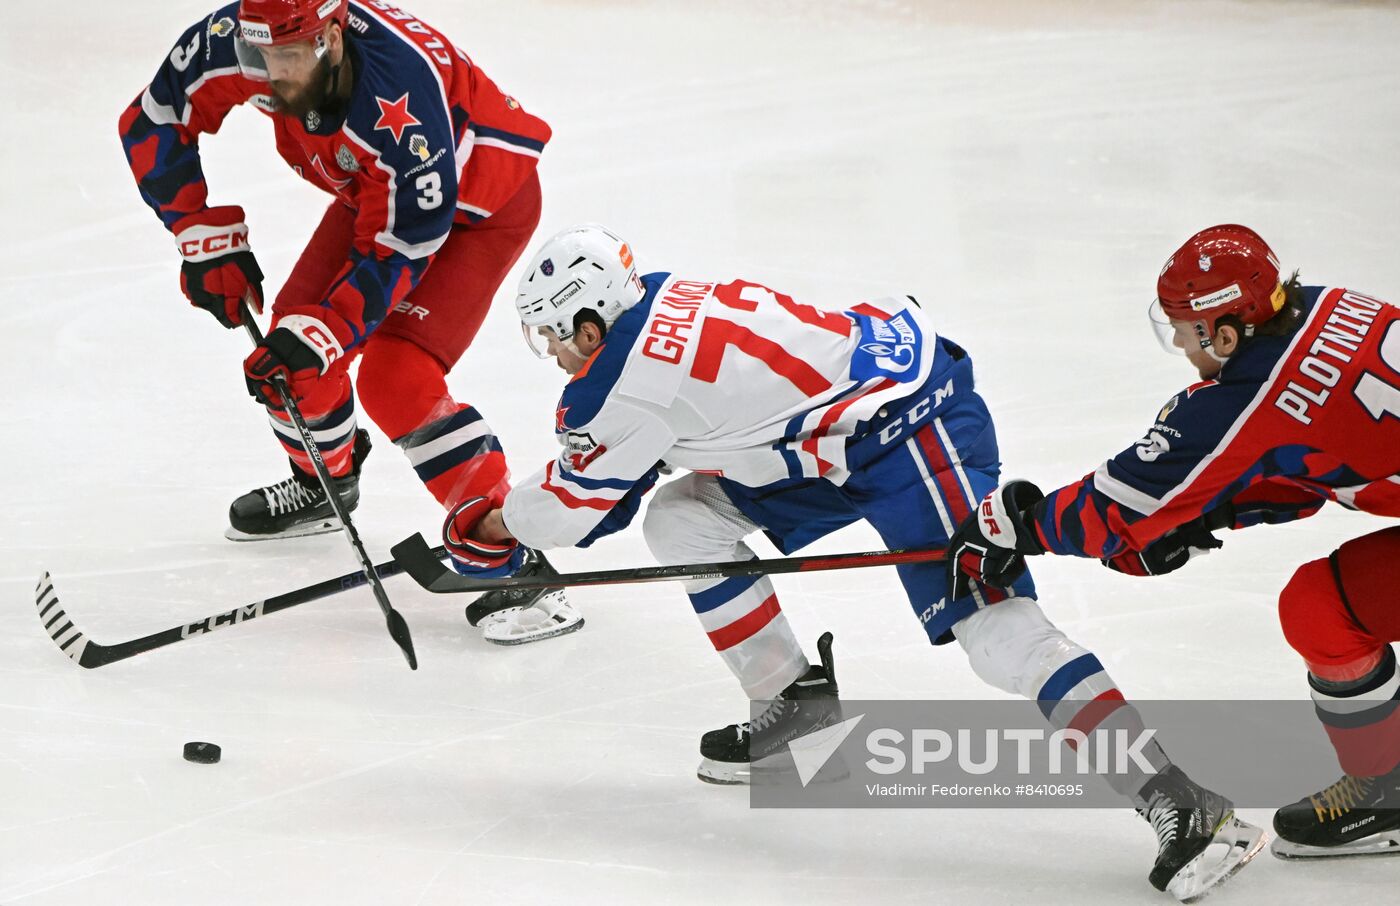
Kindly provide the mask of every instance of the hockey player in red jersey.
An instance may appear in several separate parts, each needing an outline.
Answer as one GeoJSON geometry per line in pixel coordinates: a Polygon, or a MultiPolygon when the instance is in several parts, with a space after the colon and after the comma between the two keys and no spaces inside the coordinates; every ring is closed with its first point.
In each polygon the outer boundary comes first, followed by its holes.
{"type": "MultiPolygon", "coordinates": [[[[1145,437],[1079,481],[1044,495],[1030,482],[1012,481],[989,493],[953,539],[954,573],[998,586],[1012,582],[1024,567],[1024,556],[1046,553],[1099,558],[1111,568],[1135,575],[1156,575],[1177,569],[1197,554],[1221,545],[1211,530],[1283,522],[1312,515],[1328,502],[1377,515],[1400,516],[1400,308],[1344,287],[1301,286],[1296,274],[1282,282],[1278,259],[1260,236],[1241,225],[1221,225],[1198,232],[1169,259],[1159,279],[1151,317],[1165,348],[1186,355],[1201,379],[1168,401],[1145,437]]],[[[1328,557],[1301,565],[1279,597],[1282,632],[1307,665],[1312,700],[1346,772],[1337,783],[1276,812],[1274,853],[1287,859],[1400,851],[1400,675],[1391,643],[1400,639],[1400,527],[1391,527],[1348,541],[1328,557]]]]}
{"type": "MultiPolygon", "coordinates": [[[[992,417],[975,389],[972,359],[964,349],[935,331],[926,312],[910,297],[881,298],[842,309],[821,309],[749,280],[707,280],[661,272],[639,275],[630,246],[604,228],[588,225],[564,231],[539,248],[525,270],[516,304],[530,346],[571,375],[554,414],[560,455],[511,489],[502,506],[483,498],[462,503],[446,520],[443,541],[461,570],[508,557],[522,544],[543,548],[584,546],[629,524],[664,464],[685,473],[655,490],[641,530],[658,562],[676,564],[754,558],[745,538],[761,530],[786,554],[856,521],[871,524],[890,548],[940,547],[983,493],[995,487],[1000,466],[992,417]]],[[[1141,720],[1095,655],[1064,635],[1042,612],[1029,574],[1002,590],[975,586],[954,595],[942,564],[924,562],[897,568],[917,625],[933,645],[958,641],[977,675],[998,689],[1034,700],[1052,726],[1089,733],[1113,727],[1137,736],[1141,720]]],[[[837,692],[831,634],[822,635],[810,663],[766,575],[687,580],[684,591],[709,642],[750,699],[770,703],[759,717],[702,734],[698,776],[711,783],[744,783],[789,741],[831,721],[837,692]]],[[[1183,899],[1195,898],[1243,866],[1262,847],[1262,831],[1238,820],[1228,799],[1193,782],[1153,741],[1150,770],[1106,778],[1147,819],[1159,837],[1150,883],[1183,899]]]]}
{"type": "MultiPolygon", "coordinates": [[[[444,378],[477,334],[494,294],[535,230],[542,205],[536,165],[551,129],[493,83],[470,58],[430,26],[383,0],[244,0],[223,6],[184,32],[152,80],[120,118],[121,139],[142,196],[174,236],[182,261],[180,286],[187,298],[227,327],[239,326],[244,301],[261,312],[264,286],[242,207],[210,204],[200,161],[199,137],[217,131],[233,106],[249,103],[270,117],[278,151],[296,173],[334,198],[272,307],[272,330],[243,364],[248,390],[267,407],[273,432],[291,460],[292,477],[244,495],[231,505],[229,537],[239,541],[280,538],[340,528],[270,377],[283,374],[296,395],[344,502],[353,510],[369,435],[358,428],[348,366],[359,358],[358,404],[403,451],[429,492],[446,508],[478,495],[501,500],[510,486],[501,446],[480,412],[450,396],[444,378]]],[[[552,635],[582,625],[559,589],[538,595],[502,591],[476,604],[482,614],[535,604],[558,616],[552,635]]],[[[499,573],[549,571],[539,552],[522,550],[499,573]]]]}

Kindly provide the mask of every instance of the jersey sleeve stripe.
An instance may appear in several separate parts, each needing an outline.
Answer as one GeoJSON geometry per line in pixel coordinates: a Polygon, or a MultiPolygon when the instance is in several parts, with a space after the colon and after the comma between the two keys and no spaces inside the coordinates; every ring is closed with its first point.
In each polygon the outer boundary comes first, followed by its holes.
{"type": "Polygon", "coordinates": [[[468,126],[475,135],[475,144],[501,148],[518,153],[525,153],[538,158],[546,146],[544,142],[504,130],[472,123],[468,126]]]}
{"type": "Polygon", "coordinates": [[[558,478],[576,485],[585,490],[618,490],[624,492],[631,490],[636,482],[623,479],[598,479],[585,476],[560,468],[557,473],[558,478]]]}
{"type": "Polygon", "coordinates": [[[575,495],[568,490],[553,483],[554,469],[555,464],[551,461],[547,466],[544,480],[539,487],[554,495],[564,506],[570,509],[591,509],[603,511],[608,511],[618,502],[614,499],[583,498],[575,495]]]}

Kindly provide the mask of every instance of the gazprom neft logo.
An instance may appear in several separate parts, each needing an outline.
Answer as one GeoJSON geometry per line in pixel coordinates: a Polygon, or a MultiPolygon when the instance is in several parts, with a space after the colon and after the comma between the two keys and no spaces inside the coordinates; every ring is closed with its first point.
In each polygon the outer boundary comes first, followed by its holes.
{"type": "Polygon", "coordinates": [[[1232,284],[1224,288],[1191,301],[1191,306],[1194,311],[1200,311],[1230,303],[1242,297],[1242,292],[1238,284],[1232,284]]]}

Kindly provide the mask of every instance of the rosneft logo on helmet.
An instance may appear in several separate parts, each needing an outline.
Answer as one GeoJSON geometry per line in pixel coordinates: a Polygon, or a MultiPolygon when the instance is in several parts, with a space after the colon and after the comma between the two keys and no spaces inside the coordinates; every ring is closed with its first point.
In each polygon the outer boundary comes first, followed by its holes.
{"type": "Polygon", "coordinates": [[[243,40],[251,44],[272,45],[272,34],[270,26],[264,22],[240,22],[240,35],[243,40]]]}
{"type": "Polygon", "coordinates": [[[1191,300],[1190,304],[1193,311],[1199,311],[1224,305],[1241,298],[1243,294],[1238,284],[1231,284],[1225,288],[1198,298],[1191,300]]]}

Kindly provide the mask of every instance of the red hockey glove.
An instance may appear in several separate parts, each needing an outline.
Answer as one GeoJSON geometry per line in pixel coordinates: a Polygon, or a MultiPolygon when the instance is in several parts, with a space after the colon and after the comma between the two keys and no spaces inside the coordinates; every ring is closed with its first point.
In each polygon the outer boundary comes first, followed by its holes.
{"type": "Polygon", "coordinates": [[[1045,496],[1039,488],[1029,481],[1015,480],[1004,484],[988,494],[950,539],[948,560],[953,597],[958,599],[971,593],[973,582],[1004,588],[1010,587],[1025,570],[1025,556],[1043,554],[1044,550],[1026,516],[1026,512],[1045,496]]]}
{"type": "MultiPolygon", "coordinates": [[[[1211,550],[1223,547],[1223,543],[1211,533],[1211,529],[1225,527],[1228,523],[1218,520],[1219,510],[1180,526],[1154,541],[1141,551],[1128,550],[1113,557],[1100,559],[1102,564],[1112,570],[1134,576],[1154,576],[1166,574],[1182,567],[1192,558],[1206,554],[1211,550]]],[[[1229,519],[1233,521],[1233,508],[1229,512],[1229,519]]]]}
{"type": "Polygon", "coordinates": [[[471,537],[481,521],[496,507],[488,497],[475,497],[462,502],[449,511],[443,527],[444,544],[451,558],[451,564],[458,573],[479,578],[491,578],[509,576],[519,569],[524,557],[524,548],[514,539],[504,542],[488,542],[471,537]]]}
{"type": "Polygon", "coordinates": [[[333,319],[337,317],[330,309],[319,307],[292,309],[280,316],[262,343],[244,360],[244,371],[249,393],[263,403],[279,408],[283,405],[282,395],[272,381],[273,375],[280,374],[286,380],[295,399],[305,398],[320,377],[335,369],[346,368],[347,358],[340,340],[322,318],[333,319]]]}
{"type": "Polygon", "coordinates": [[[245,212],[238,206],[220,206],[191,214],[177,221],[173,229],[178,249],[183,259],[180,288],[193,305],[210,312],[224,327],[231,328],[241,325],[240,303],[246,299],[256,312],[262,312],[262,273],[248,245],[248,229],[243,222],[245,212]]]}

